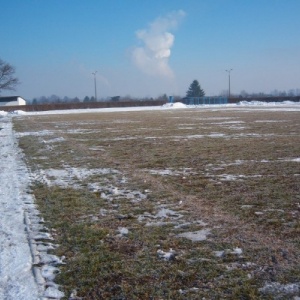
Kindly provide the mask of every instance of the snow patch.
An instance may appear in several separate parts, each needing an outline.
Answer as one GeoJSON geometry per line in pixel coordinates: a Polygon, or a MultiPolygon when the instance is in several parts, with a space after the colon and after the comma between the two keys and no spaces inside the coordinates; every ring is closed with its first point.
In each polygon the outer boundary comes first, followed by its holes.
{"type": "Polygon", "coordinates": [[[0,111],[0,116],[3,117],[8,115],[9,114],[5,111],[0,111]]]}
{"type": "Polygon", "coordinates": [[[162,250],[158,249],[160,250],[157,250],[157,253],[158,257],[166,261],[170,261],[175,259],[176,257],[176,251],[175,251],[172,249],[171,249],[167,252],[166,250],[166,252],[162,250]]]}
{"type": "Polygon", "coordinates": [[[163,105],[163,108],[172,108],[176,109],[183,108],[187,108],[188,106],[180,102],[175,102],[177,103],[168,103],[163,105]]]}
{"type": "Polygon", "coordinates": [[[283,159],[285,160],[283,161],[290,162],[300,162],[300,157],[298,158],[283,159]]]}
{"type": "Polygon", "coordinates": [[[277,297],[282,296],[280,297],[286,296],[290,296],[288,297],[295,296],[299,296],[300,290],[300,283],[281,284],[277,282],[273,282],[271,283],[267,283],[261,288],[258,290],[263,294],[272,295],[277,297]]]}
{"type": "Polygon", "coordinates": [[[118,230],[119,234],[117,235],[121,237],[123,236],[127,236],[129,234],[129,230],[127,228],[123,227],[119,227],[118,230]]]}
{"type": "Polygon", "coordinates": [[[177,237],[181,237],[186,238],[193,241],[197,242],[198,241],[203,241],[207,239],[207,236],[211,234],[211,230],[209,229],[203,229],[198,231],[192,232],[188,232],[182,233],[177,235],[177,237]]]}
{"type": "Polygon", "coordinates": [[[11,112],[8,114],[15,115],[24,115],[28,114],[24,111],[20,110],[16,110],[11,112]]]}
{"type": "Polygon", "coordinates": [[[38,182],[45,183],[49,186],[72,187],[80,188],[80,182],[92,176],[97,175],[119,174],[120,172],[116,170],[108,168],[101,168],[93,169],[79,168],[67,167],[64,169],[52,169],[38,170],[31,174],[31,179],[38,182]]]}

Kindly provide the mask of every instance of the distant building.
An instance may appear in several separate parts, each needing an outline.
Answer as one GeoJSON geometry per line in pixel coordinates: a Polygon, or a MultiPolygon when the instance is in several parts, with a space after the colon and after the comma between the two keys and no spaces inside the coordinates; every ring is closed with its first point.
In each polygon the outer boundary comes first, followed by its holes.
{"type": "Polygon", "coordinates": [[[0,106],[17,106],[26,105],[26,100],[19,96],[8,96],[6,97],[0,97],[0,106]]]}

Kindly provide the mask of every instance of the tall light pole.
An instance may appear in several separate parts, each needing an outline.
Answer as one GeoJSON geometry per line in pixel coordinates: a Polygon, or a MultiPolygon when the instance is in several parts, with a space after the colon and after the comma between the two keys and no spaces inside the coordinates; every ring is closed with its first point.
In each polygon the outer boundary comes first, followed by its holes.
{"type": "Polygon", "coordinates": [[[92,73],[94,76],[94,81],[95,95],[95,101],[97,101],[97,92],[96,79],[96,75],[97,71],[96,71],[92,73]]]}
{"type": "Polygon", "coordinates": [[[230,72],[234,69],[228,69],[230,70],[226,70],[224,71],[228,72],[229,83],[229,87],[228,98],[229,99],[231,94],[230,93],[230,72]]]}

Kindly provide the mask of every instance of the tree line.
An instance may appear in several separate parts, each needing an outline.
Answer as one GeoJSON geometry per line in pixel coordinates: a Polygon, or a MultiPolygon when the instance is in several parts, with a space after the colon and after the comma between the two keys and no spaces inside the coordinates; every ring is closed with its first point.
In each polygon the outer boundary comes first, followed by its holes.
{"type": "MultiPolygon", "coordinates": [[[[21,83],[15,74],[15,68],[8,63],[0,59],[0,95],[2,90],[15,90],[16,86],[21,83]]],[[[28,101],[28,104],[32,104],[34,105],[38,104],[57,103],[67,103],[90,102],[95,102],[95,96],[86,96],[82,99],[75,97],[71,98],[66,96],[62,98],[56,95],[52,95],[48,97],[44,96],[37,98],[32,99],[32,101],[28,101]]],[[[275,90],[269,93],[248,93],[244,90],[237,94],[231,95],[234,97],[246,98],[249,97],[267,97],[271,96],[276,97],[289,97],[300,96],[300,89],[291,89],[288,91],[281,91],[275,90]]],[[[136,99],[129,96],[122,97],[118,96],[109,97],[105,99],[101,99],[101,101],[110,101],[114,102],[123,101],[153,101],[157,100],[162,101],[168,101],[168,96],[164,94],[156,98],[149,97],[141,98],[136,99]]],[[[201,97],[205,96],[205,91],[201,87],[198,80],[194,79],[190,85],[186,93],[186,97],[201,97]]],[[[183,98],[179,96],[173,96],[174,100],[179,102],[183,98]]],[[[224,91],[220,93],[220,96],[228,96],[228,91],[224,91]]]]}
{"type": "Polygon", "coordinates": [[[27,101],[29,105],[30,104],[34,105],[45,104],[53,104],[66,103],[95,102],[110,102],[141,101],[168,101],[168,96],[165,94],[162,95],[154,98],[152,97],[135,98],[128,95],[123,97],[119,96],[115,96],[103,98],[96,101],[94,96],[88,97],[90,96],[86,96],[83,98],[74,97],[74,98],[66,96],[62,98],[54,94],[48,97],[44,96],[43,96],[27,101]]]}

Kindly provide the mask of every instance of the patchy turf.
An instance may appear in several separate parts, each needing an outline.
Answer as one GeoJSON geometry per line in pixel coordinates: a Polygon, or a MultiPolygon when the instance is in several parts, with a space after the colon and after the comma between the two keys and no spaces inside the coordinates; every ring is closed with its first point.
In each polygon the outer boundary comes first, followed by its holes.
{"type": "Polygon", "coordinates": [[[187,109],[149,112],[132,112],[20,117],[14,119],[15,130],[19,132],[19,143],[25,153],[27,162],[32,174],[32,187],[39,208],[59,247],[54,250],[56,255],[65,256],[65,263],[56,279],[67,295],[73,294],[84,299],[289,299],[300,295],[300,183],[300,123],[299,112],[280,112],[249,110],[191,110],[187,109]]]}

